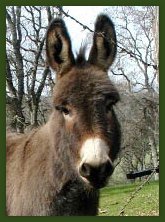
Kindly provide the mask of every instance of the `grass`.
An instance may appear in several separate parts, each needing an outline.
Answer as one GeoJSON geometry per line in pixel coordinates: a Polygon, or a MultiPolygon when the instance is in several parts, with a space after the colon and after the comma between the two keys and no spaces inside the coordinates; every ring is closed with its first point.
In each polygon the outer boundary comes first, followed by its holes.
{"type": "MultiPolygon", "coordinates": [[[[158,216],[159,214],[159,182],[150,182],[146,184],[145,184],[143,188],[140,190],[126,207],[123,212],[123,216],[158,216]]],[[[119,186],[111,187],[107,187],[101,190],[100,207],[100,211],[99,216],[119,216],[120,213],[125,204],[130,197],[133,192],[139,187],[141,183],[137,182],[133,184],[119,186]]]]}

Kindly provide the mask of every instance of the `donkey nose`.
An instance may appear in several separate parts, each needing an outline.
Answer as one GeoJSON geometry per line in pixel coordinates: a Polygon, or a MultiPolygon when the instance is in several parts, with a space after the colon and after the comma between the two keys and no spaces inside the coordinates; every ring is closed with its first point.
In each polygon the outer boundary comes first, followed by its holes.
{"type": "Polygon", "coordinates": [[[86,178],[88,178],[90,176],[91,172],[91,166],[89,164],[85,163],[83,163],[80,168],[80,175],[86,178]]]}
{"type": "Polygon", "coordinates": [[[114,169],[112,163],[109,161],[106,162],[101,164],[102,165],[97,166],[93,166],[88,163],[84,163],[80,166],[79,171],[80,175],[88,180],[93,186],[97,188],[101,188],[101,187],[105,186],[106,182],[107,182],[107,178],[112,174],[114,169]]]}

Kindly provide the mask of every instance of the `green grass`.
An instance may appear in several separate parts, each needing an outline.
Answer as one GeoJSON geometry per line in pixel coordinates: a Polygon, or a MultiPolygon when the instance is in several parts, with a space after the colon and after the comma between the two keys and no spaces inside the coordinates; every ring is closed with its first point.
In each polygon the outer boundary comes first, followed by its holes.
{"type": "MultiPolygon", "coordinates": [[[[145,184],[141,190],[137,192],[135,196],[129,203],[124,210],[123,215],[124,216],[158,216],[159,214],[159,182],[152,182],[145,184]]],[[[133,192],[139,187],[141,183],[133,183],[135,184],[123,185],[124,186],[107,187],[101,190],[100,207],[99,211],[100,211],[99,215],[102,216],[119,216],[120,213],[125,204],[129,199],[133,192]]]]}

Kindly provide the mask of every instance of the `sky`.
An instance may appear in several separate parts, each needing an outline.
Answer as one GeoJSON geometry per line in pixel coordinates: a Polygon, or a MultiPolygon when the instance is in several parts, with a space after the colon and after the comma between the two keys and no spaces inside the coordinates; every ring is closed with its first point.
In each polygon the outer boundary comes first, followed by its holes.
{"type": "MultiPolygon", "coordinates": [[[[104,11],[108,6],[65,6],[64,5],[63,10],[76,19],[93,30],[94,30],[94,23],[98,14],[104,11]]],[[[65,17],[65,21],[68,28],[69,33],[72,41],[72,45],[74,53],[76,53],[79,49],[81,45],[81,43],[87,38],[87,34],[90,32],[88,30],[84,30],[81,26],[71,19],[67,17],[65,17]]]]}

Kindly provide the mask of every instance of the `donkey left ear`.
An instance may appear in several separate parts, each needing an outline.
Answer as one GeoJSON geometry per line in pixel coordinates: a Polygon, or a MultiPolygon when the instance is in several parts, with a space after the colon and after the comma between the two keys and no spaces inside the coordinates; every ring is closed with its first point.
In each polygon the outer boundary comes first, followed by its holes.
{"type": "Polygon", "coordinates": [[[91,51],[89,55],[89,60],[88,58],[89,63],[97,66],[104,70],[108,70],[108,69],[114,61],[117,49],[117,45],[115,29],[113,23],[107,15],[102,14],[98,16],[95,25],[95,30],[93,40],[93,45],[91,49],[91,51]]]}
{"type": "Polygon", "coordinates": [[[63,75],[71,68],[74,63],[74,57],[71,46],[71,42],[67,29],[63,20],[58,18],[57,18],[53,20],[48,28],[46,39],[46,52],[48,64],[52,67],[51,68],[55,70],[57,74],[57,77],[61,77],[63,75]]]}

